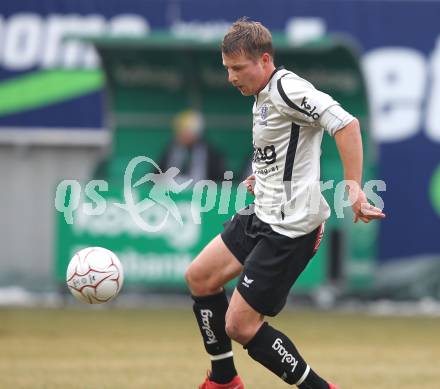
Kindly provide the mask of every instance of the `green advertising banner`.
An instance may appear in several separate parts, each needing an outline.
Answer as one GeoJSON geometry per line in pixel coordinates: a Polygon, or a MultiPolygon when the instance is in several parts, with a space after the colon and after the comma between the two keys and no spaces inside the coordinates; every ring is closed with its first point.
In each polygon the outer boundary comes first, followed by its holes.
{"type": "MultiPolygon", "coordinates": [[[[185,288],[184,275],[185,269],[206,244],[223,230],[223,223],[252,200],[246,193],[244,186],[236,187],[230,182],[214,183],[202,191],[196,190],[188,190],[170,196],[177,207],[182,224],[162,206],[156,203],[140,214],[142,221],[136,220],[125,207],[127,203],[122,191],[99,192],[106,205],[105,211],[98,215],[89,215],[83,209],[95,203],[86,197],[80,201],[77,210],[73,213],[72,224],[68,224],[63,213],[57,213],[58,245],[56,255],[58,259],[56,263],[56,278],[60,283],[64,282],[68,262],[75,252],[88,246],[102,246],[115,252],[124,267],[125,285],[157,290],[181,290],[185,288]]],[[[325,277],[323,270],[325,240],[321,248],[297,284],[298,289],[311,288],[322,283],[325,277]]],[[[149,198],[152,186],[147,186],[141,191],[133,191],[136,203],[149,198]]]]}

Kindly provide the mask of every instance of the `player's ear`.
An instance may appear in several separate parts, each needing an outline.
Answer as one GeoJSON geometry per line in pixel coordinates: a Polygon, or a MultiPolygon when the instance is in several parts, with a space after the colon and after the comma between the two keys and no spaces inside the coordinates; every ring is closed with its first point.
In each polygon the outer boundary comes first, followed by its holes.
{"type": "Polygon", "coordinates": [[[261,55],[261,60],[262,62],[265,66],[271,63],[272,62],[272,58],[270,54],[266,52],[261,55]]]}

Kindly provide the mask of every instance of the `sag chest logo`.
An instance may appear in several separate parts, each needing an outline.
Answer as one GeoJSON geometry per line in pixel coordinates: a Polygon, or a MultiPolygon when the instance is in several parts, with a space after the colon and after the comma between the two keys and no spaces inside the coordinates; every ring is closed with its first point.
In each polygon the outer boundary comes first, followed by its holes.
{"type": "Polygon", "coordinates": [[[269,165],[269,164],[273,164],[276,160],[277,156],[274,145],[270,145],[263,147],[265,148],[257,147],[254,143],[253,148],[254,149],[253,156],[253,162],[260,162],[260,161],[264,162],[269,165]]]}

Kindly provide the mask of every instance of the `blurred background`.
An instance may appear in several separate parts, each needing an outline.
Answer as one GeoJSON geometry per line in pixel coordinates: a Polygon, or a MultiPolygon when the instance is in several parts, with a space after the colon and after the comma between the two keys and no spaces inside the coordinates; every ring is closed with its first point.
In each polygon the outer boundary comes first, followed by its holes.
{"type": "MultiPolygon", "coordinates": [[[[222,229],[222,222],[235,212],[236,187],[249,171],[251,153],[251,98],[244,98],[228,84],[218,44],[232,22],[243,15],[259,21],[272,30],[276,49],[275,65],[283,65],[313,82],[316,87],[329,93],[362,121],[365,150],[365,180],[382,180],[386,186],[373,182],[372,190],[384,200],[387,218],[379,223],[353,225],[349,212],[342,220],[333,213],[320,252],[296,286],[296,293],[324,307],[351,297],[368,301],[386,299],[435,303],[440,297],[440,34],[438,23],[440,4],[436,1],[241,1],[161,0],[17,1],[3,0],[0,5],[0,204],[0,302],[22,304],[38,301],[57,301],[66,291],[64,284],[66,266],[73,253],[84,246],[104,246],[118,253],[126,272],[125,291],[154,295],[186,293],[182,274],[196,253],[222,229]],[[230,206],[220,205],[220,190],[211,211],[202,213],[202,224],[194,223],[191,217],[191,189],[172,196],[183,218],[183,227],[169,219],[159,232],[144,231],[135,224],[127,212],[113,205],[123,201],[124,172],[132,158],[143,154],[165,169],[177,165],[185,178],[204,179],[232,182],[230,206]],[[83,212],[84,205],[97,206],[97,199],[104,199],[107,206],[92,217],[83,212]],[[62,211],[68,203],[75,204],[70,225],[62,211]],[[109,185],[101,186],[90,180],[105,180],[109,185]],[[66,202],[55,202],[57,190],[66,202]],[[224,170],[233,171],[233,177],[223,177],[224,170]]],[[[324,136],[321,176],[324,182],[343,178],[333,139],[324,136]]],[[[158,205],[143,214],[145,221],[156,225],[164,218],[164,210],[158,205]]],[[[154,168],[145,162],[135,168],[136,177],[154,168]]],[[[335,205],[333,189],[324,192],[331,205],[335,205]]],[[[139,199],[148,194],[148,185],[135,193],[139,199]]]]}

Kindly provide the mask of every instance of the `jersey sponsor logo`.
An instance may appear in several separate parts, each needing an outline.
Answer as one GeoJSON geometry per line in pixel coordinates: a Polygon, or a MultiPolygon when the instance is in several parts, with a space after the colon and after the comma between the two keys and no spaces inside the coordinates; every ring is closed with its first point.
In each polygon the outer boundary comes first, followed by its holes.
{"type": "Polygon", "coordinates": [[[277,155],[275,150],[275,146],[273,145],[269,145],[264,147],[263,149],[259,147],[256,147],[254,143],[253,163],[254,162],[260,162],[262,161],[269,165],[269,164],[273,164],[276,160],[277,155]]]}
{"type": "Polygon", "coordinates": [[[315,112],[317,108],[316,106],[313,106],[313,109],[312,107],[308,102],[306,97],[303,97],[303,99],[301,103],[301,107],[307,112],[308,116],[310,116],[315,120],[316,120],[321,116],[316,112],[315,112]]]}
{"type": "Polygon", "coordinates": [[[282,363],[287,363],[291,368],[291,372],[293,373],[297,366],[298,362],[298,360],[291,354],[288,351],[283,345],[282,339],[278,338],[277,338],[273,344],[272,349],[276,351],[282,357],[281,360],[282,363]]]}
{"type": "Polygon", "coordinates": [[[248,288],[250,287],[250,286],[254,281],[253,279],[249,279],[245,274],[244,277],[244,282],[243,280],[242,285],[248,288]]]}
{"type": "Polygon", "coordinates": [[[274,166],[268,168],[260,169],[255,170],[254,174],[261,175],[266,175],[272,172],[275,172],[279,170],[278,164],[274,166]]]}
{"type": "Polygon", "coordinates": [[[200,312],[202,320],[202,329],[207,337],[208,338],[206,342],[208,345],[217,343],[218,341],[211,327],[210,320],[213,316],[213,312],[211,310],[207,309],[201,309],[200,312]]]}

